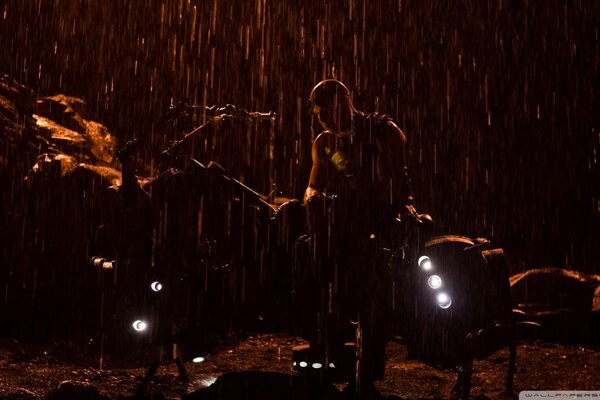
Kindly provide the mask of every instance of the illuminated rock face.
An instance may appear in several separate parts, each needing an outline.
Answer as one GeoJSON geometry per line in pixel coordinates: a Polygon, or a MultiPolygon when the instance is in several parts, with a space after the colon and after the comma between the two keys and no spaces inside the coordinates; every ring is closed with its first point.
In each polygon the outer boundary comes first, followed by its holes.
{"type": "Polygon", "coordinates": [[[33,90],[19,83],[7,75],[2,75],[0,79],[0,126],[4,134],[0,136],[0,147],[3,151],[0,160],[0,167],[5,168],[10,164],[18,165],[42,154],[48,154],[52,157],[62,154],[76,158],[80,162],[107,167],[116,168],[115,156],[117,141],[104,125],[85,118],[85,101],[62,94],[36,99],[33,90]]]}
{"type": "Polygon", "coordinates": [[[48,140],[59,150],[63,149],[67,152],[74,147],[79,149],[78,155],[82,162],[86,161],[93,164],[98,164],[106,166],[114,166],[117,141],[103,124],[84,118],[85,102],[78,98],[61,94],[36,100],[36,113],[33,115],[41,132],[49,136],[48,140]]]}

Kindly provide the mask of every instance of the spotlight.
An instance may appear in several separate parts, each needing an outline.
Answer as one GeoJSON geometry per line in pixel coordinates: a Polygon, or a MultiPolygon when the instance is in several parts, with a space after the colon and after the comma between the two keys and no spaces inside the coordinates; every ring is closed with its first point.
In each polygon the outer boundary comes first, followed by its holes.
{"type": "Polygon", "coordinates": [[[141,320],[137,320],[133,322],[132,326],[136,332],[142,332],[146,330],[148,326],[148,324],[144,321],[141,320]]]}
{"type": "Polygon", "coordinates": [[[437,301],[439,306],[443,309],[448,309],[451,305],[451,298],[445,293],[439,293],[437,297],[437,301]]]}
{"type": "Polygon", "coordinates": [[[192,362],[195,363],[201,363],[206,360],[205,359],[204,357],[198,356],[200,357],[196,357],[192,359],[192,362]]]}
{"type": "Polygon", "coordinates": [[[155,281],[150,284],[151,291],[158,292],[162,290],[163,286],[159,281],[155,281]]]}
{"type": "Polygon", "coordinates": [[[317,369],[318,369],[322,368],[322,364],[320,363],[313,363],[312,366],[312,368],[317,369]]]}
{"type": "Polygon", "coordinates": [[[428,271],[432,269],[432,263],[430,258],[426,256],[419,257],[418,264],[423,270],[428,271]]]}
{"type": "Polygon", "coordinates": [[[299,363],[300,367],[304,368],[308,366],[308,363],[304,361],[302,361],[299,363]]]}
{"type": "Polygon", "coordinates": [[[437,275],[433,275],[429,277],[428,282],[429,287],[433,289],[438,289],[442,286],[442,282],[441,278],[437,275]]]}
{"type": "Polygon", "coordinates": [[[334,363],[330,363],[329,366],[331,368],[335,368],[335,364],[334,363]]]}

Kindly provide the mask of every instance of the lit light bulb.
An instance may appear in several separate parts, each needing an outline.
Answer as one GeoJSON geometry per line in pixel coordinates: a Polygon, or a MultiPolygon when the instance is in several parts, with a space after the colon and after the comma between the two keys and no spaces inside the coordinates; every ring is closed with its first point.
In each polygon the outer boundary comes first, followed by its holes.
{"type": "Polygon", "coordinates": [[[104,259],[105,258],[94,256],[91,260],[91,265],[96,268],[103,268],[101,269],[108,270],[113,269],[114,265],[115,262],[104,259]]]}
{"type": "Polygon", "coordinates": [[[320,363],[313,363],[312,366],[312,368],[317,369],[318,369],[322,368],[322,364],[320,363]]]}
{"type": "Polygon", "coordinates": [[[92,266],[97,268],[102,267],[102,265],[106,260],[100,257],[93,257],[91,260],[91,262],[92,266]]]}
{"type": "Polygon", "coordinates": [[[442,286],[442,282],[441,278],[437,275],[433,275],[429,277],[428,282],[429,287],[433,289],[437,289],[441,287],[442,286]]]}
{"type": "Polygon", "coordinates": [[[426,256],[419,257],[418,264],[423,270],[428,271],[432,269],[432,263],[430,258],[426,256]]]}
{"type": "Polygon", "coordinates": [[[308,363],[304,361],[302,361],[299,363],[300,367],[304,368],[308,366],[308,363]]]}
{"type": "Polygon", "coordinates": [[[158,292],[162,290],[163,286],[159,281],[155,281],[150,284],[151,291],[158,292]]]}
{"type": "Polygon", "coordinates": [[[446,309],[450,307],[451,305],[451,298],[445,293],[440,293],[439,295],[438,293],[437,300],[438,304],[442,309],[446,309]]]}
{"type": "Polygon", "coordinates": [[[148,325],[145,321],[139,320],[137,320],[133,322],[132,327],[138,332],[142,332],[146,330],[148,326],[148,325]]]}
{"type": "Polygon", "coordinates": [[[205,359],[204,357],[198,356],[200,357],[196,357],[192,359],[192,362],[195,363],[201,363],[206,360],[205,359]]]}

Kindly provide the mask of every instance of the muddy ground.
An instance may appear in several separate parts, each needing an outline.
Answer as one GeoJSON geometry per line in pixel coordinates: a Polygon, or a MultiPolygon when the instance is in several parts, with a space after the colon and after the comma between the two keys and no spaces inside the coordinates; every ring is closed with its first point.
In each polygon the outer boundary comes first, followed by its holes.
{"type": "MultiPolygon", "coordinates": [[[[0,399],[43,399],[63,381],[87,384],[97,388],[100,394],[113,400],[132,396],[140,384],[151,357],[151,348],[135,350],[126,355],[105,355],[103,368],[99,370],[99,356],[91,351],[61,344],[43,346],[18,343],[10,339],[2,339],[0,347],[0,399]]],[[[180,381],[175,363],[169,361],[169,351],[165,350],[165,359],[147,393],[152,398],[177,398],[213,384],[218,377],[228,372],[255,370],[294,374],[291,369],[292,346],[303,343],[302,339],[283,335],[266,334],[241,340],[223,340],[213,354],[209,354],[202,363],[184,363],[192,379],[185,383],[180,381]]],[[[519,344],[515,383],[515,392],[534,389],[553,390],[600,390],[598,378],[600,371],[600,349],[571,345],[561,345],[536,341],[530,341],[519,344]]],[[[418,362],[407,360],[405,346],[391,342],[387,349],[388,358],[385,380],[376,384],[381,393],[388,398],[415,399],[429,399],[448,398],[456,375],[451,371],[438,371],[418,362]]],[[[503,393],[509,352],[502,350],[484,360],[476,362],[474,368],[472,398],[487,399],[514,398],[503,393]]]]}

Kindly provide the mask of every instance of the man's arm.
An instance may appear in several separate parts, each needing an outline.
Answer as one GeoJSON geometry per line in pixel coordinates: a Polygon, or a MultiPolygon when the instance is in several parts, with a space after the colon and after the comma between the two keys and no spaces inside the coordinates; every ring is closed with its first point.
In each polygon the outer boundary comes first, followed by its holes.
{"type": "Polygon", "coordinates": [[[321,134],[313,141],[311,150],[312,166],[308,186],[305,192],[303,201],[305,203],[313,196],[323,192],[323,178],[324,171],[323,161],[324,163],[322,145],[323,147],[323,134],[321,134]]]}

